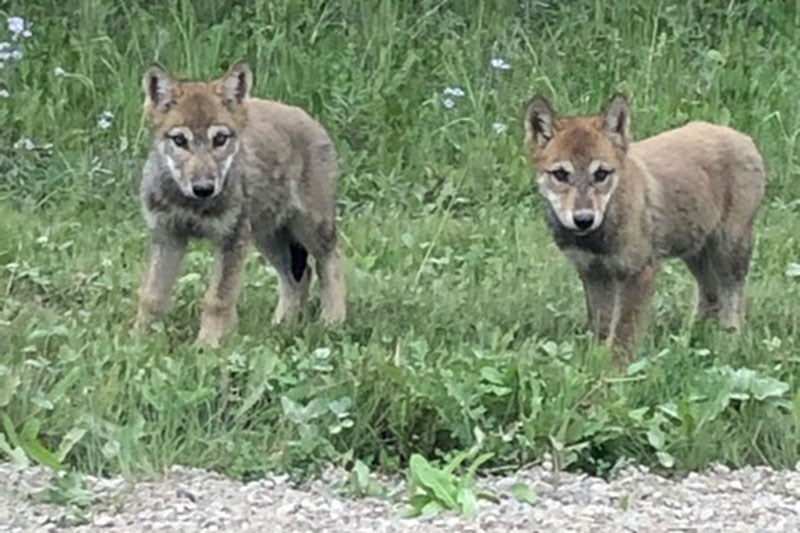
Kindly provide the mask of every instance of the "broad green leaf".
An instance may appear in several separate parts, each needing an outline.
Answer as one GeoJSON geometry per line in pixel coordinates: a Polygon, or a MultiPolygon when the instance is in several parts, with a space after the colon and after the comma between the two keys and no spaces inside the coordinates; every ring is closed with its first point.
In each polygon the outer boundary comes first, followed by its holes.
{"type": "Polygon", "coordinates": [[[365,463],[360,460],[356,460],[354,467],[354,471],[359,489],[364,490],[368,487],[369,483],[369,469],[365,463]]]}
{"type": "Polygon", "coordinates": [[[531,505],[535,504],[538,498],[535,492],[527,483],[521,482],[515,482],[511,488],[511,493],[515,499],[521,502],[530,504],[531,505]]]}
{"type": "Polygon", "coordinates": [[[665,445],[666,436],[662,430],[659,426],[654,424],[655,425],[651,426],[647,433],[648,442],[657,450],[662,450],[665,445]]]}
{"type": "Polygon", "coordinates": [[[760,401],[766,400],[768,398],[779,398],[784,396],[789,391],[790,387],[788,383],[776,379],[768,376],[760,376],[753,380],[750,388],[754,398],[760,401]]]}
{"type": "Polygon", "coordinates": [[[47,466],[55,470],[61,469],[61,463],[55,453],[47,449],[39,440],[34,438],[35,439],[24,439],[22,442],[22,446],[27,454],[33,459],[42,465],[47,466]]]}
{"type": "Polygon", "coordinates": [[[465,517],[471,520],[477,516],[478,512],[478,501],[472,489],[468,487],[460,487],[458,494],[458,501],[460,505],[460,508],[465,517]]]}
{"type": "Polygon", "coordinates": [[[647,368],[650,364],[650,360],[646,358],[643,358],[628,365],[626,372],[626,376],[632,376],[641,372],[647,368]]]}
{"type": "Polygon", "coordinates": [[[680,414],[678,406],[673,402],[667,402],[658,406],[659,411],[676,420],[680,421],[680,414]]]}
{"type": "Polygon", "coordinates": [[[234,418],[238,420],[244,417],[263,396],[269,385],[269,382],[265,379],[255,384],[248,393],[244,400],[235,413],[234,418]]]}
{"type": "Polygon", "coordinates": [[[60,462],[63,462],[76,443],[80,441],[83,438],[87,431],[86,429],[76,427],[68,431],[63,437],[57,453],[57,457],[60,462]]]}
{"type": "Polygon", "coordinates": [[[454,509],[458,506],[456,498],[458,488],[453,477],[445,472],[430,465],[426,459],[418,454],[413,454],[410,460],[410,467],[412,475],[418,485],[430,490],[441,503],[447,508],[454,509]]]}
{"type": "Polygon", "coordinates": [[[327,404],[331,412],[340,417],[344,417],[348,415],[350,410],[352,406],[352,400],[349,396],[345,396],[336,400],[332,400],[327,404]]]}
{"type": "Polygon", "coordinates": [[[305,421],[304,419],[302,406],[287,396],[281,396],[281,403],[284,413],[289,420],[295,423],[301,423],[305,421]]]}
{"type": "Polygon", "coordinates": [[[24,450],[19,447],[13,447],[8,443],[4,434],[0,432],[0,451],[6,454],[12,463],[23,466],[29,466],[30,463],[24,450]]]}
{"type": "Polygon", "coordinates": [[[412,518],[417,518],[421,512],[421,508],[418,508],[411,505],[408,505],[399,513],[401,518],[409,519],[412,518]]]}
{"type": "Polygon", "coordinates": [[[637,422],[641,422],[649,411],[650,407],[641,407],[643,408],[634,409],[628,412],[628,417],[633,420],[637,422]]]}
{"type": "Polygon", "coordinates": [[[444,508],[440,502],[435,500],[431,500],[423,506],[418,517],[422,520],[428,519],[434,516],[444,509],[444,508]]]}
{"type": "Polygon", "coordinates": [[[31,440],[35,439],[38,435],[40,427],[40,423],[39,419],[35,418],[29,418],[24,424],[19,437],[21,441],[27,440],[31,440]]]}
{"type": "Polygon", "coordinates": [[[465,475],[467,479],[471,479],[475,474],[480,466],[490,459],[494,456],[494,452],[486,452],[476,458],[470,466],[465,475]]]}
{"type": "Polygon", "coordinates": [[[619,503],[619,507],[622,511],[626,511],[629,509],[630,505],[630,495],[628,494],[624,494],[626,495],[621,496],[618,503],[619,503]]]}
{"type": "Polygon", "coordinates": [[[0,365],[0,407],[4,407],[10,404],[12,398],[21,381],[18,375],[12,372],[10,368],[5,365],[0,365]]]}
{"type": "Polygon", "coordinates": [[[9,415],[5,412],[0,412],[0,421],[2,419],[3,429],[11,445],[18,447],[19,445],[19,439],[13,423],[9,415]]]}
{"type": "Polygon", "coordinates": [[[457,468],[472,454],[468,449],[467,451],[462,451],[455,455],[453,459],[443,468],[443,471],[449,474],[454,473],[457,468]]]}
{"type": "Polygon", "coordinates": [[[60,505],[75,506],[83,508],[88,507],[91,503],[94,495],[92,491],[86,487],[85,483],[81,475],[73,471],[67,472],[59,472],[51,478],[49,486],[35,493],[34,496],[37,500],[60,505]]]}
{"type": "Polygon", "coordinates": [[[61,463],[56,454],[49,450],[39,441],[38,436],[41,424],[40,420],[36,418],[31,418],[25,422],[19,436],[20,441],[20,445],[31,458],[41,464],[57,470],[61,468],[61,463]]]}
{"type": "Polygon", "coordinates": [[[504,380],[502,374],[494,367],[485,366],[481,368],[480,373],[483,379],[487,381],[496,385],[504,385],[504,380]]]}
{"type": "Polygon", "coordinates": [[[661,465],[667,468],[672,468],[674,465],[674,457],[668,453],[661,451],[656,451],[656,455],[661,465]]]}

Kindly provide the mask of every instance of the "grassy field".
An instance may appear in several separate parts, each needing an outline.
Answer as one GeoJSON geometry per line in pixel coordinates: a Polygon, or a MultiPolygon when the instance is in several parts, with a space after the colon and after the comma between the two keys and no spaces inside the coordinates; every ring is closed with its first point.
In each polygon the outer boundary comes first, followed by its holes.
{"type": "Polygon", "coordinates": [[[714,463],[789,466],[800,460],[800,107],[800,11],[794,2],[636,1],[471,2],[376,0],[179,1],[168,7],[151,7],[149,1],[0,1],[0,16],[25,18],[28,36],[0,27],[3,66],[0,78],[0,456],[95,473],[150,474],[176,463],[213,468],[235,476],[254,476],[271,469],[309,474],[330,461],[349,467],[356,458],[375,470],[403,471],[413,453],[444,462],[469,448],[492,454],[485,467],[510,468],[552,453],[559,467],[606,474],[629,460],[679,472],[714,463]],[[192,245],[167,319],[151,337],[132,332],[137,288],[147,242],[136,189],[150,137],[142,122],[140,76],[154,57],[185,76],[216,77],[234,60],[247,57],[255,69],[255,93],[305,107],[330,130],[340,154],[339,206],[350,305],[347,325],[331,332],[319,326],[315,288],[311,320],[289,331],[269,325],[276,298],[276,276],[250,255],[237,332],[218,351],[194,351],[200,300],[212,259],[204,242],[192,245]],[[630,94],[635,139],[698,117],[729,124],[752,134],[770,167],[767,198],[758,218],[746,326],[737,340],[710,325],[692,326],[693,283],[682,263],[669,262],[661,270],[650,323],[634,363],[620,375],[584,330],[583,298],[577,276],[546,234],[540,200],[522,150],[521,105],[540,89],[564,112],[595,112],[616,89],[630,94]]]}

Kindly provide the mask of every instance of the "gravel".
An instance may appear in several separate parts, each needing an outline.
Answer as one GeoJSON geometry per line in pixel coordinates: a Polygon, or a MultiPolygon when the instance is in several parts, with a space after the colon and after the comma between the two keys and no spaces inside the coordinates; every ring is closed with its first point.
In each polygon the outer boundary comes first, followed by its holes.
{"type": "Polygon", "coordinates": [[[800,531],[800,473],[797,469],[779,471],[761,467],[748,467],[733,471],[721,466],[673,480],[655,475],[644,468],[628,467],[610,481],[579,474],[555,473],[546,465],[528,468],[505,476],[480,478],[479,487],[494,491],[498,502],[480,500],[479,515],[473,522],[448,511],[426,520],[400,518],[406,494],[401,478],[378,480],[389,490],[389,498],[347,498],[340,489],[348,474],[332,469],[313,482],[298,486],[285,477],[270,476],[251,482],[234,481],[215,473],[192,468],[174,467],[162,479],[129,484],[121,478],[106,479],[84,476],[85,485],[93,492],[92,503],[82,510],[40,501],[31,495],[48,485],[51,474],[43,468],[0,464],[0,531],[99,531],[118,532],[149,531],[228,531],[391,532],[412,531],[509,532],[513,531],[604,532],[795,532],[800,531]],[[533,504],[521,502],[511,495],[512,484],[524,482],[537,493],[533,504]]]}

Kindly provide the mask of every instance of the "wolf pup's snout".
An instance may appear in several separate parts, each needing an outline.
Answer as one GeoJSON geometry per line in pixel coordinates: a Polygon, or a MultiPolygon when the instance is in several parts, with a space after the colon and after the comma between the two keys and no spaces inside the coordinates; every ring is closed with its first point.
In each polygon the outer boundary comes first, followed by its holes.
{"type": "Polygon", "coordinates": [[[203,199],[208,198],[214,195],[215,189],[215,185],[213,181],[201,181],[193,184],[192,189],[193,194],[197,197],[203,199]]]}
{"type": "Polygon", "coordinates": [[[573,215],[573,221],[578,230],[584,231],[590,229],[593,225],[595,220],[595,216],[593,211],[589,210],[578,210],[573,215]]]}

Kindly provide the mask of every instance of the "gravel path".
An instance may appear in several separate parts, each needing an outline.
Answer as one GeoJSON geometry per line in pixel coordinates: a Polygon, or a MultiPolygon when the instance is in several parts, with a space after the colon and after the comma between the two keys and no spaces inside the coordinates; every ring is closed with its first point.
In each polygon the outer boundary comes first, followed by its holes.
{"type": "Polygon", "coordinates": [[[655,532],[667,531],[738,532],[800,532],[800,472],[750,468],[732,471],[722,467],[674,481],[659,477],[639,468],[626,469],[610,482],[582,475],[554,473],[544,467],[535,467],[504,477],[483,478],[480,485],[496,492],[500,503],[481,500],[479,517],[472,522],[446,512],[426,521],[398,517],[404,507],[402,481],[382,481],[392,491],[400,492],[394,499],[363,498],[350,500],[335,489],[347,474],[334,471],[303,487],[297,487],[285,478],[271,477],[248,483],[236,482],[206,471],[176,467],[163,480],[127,486],[122,479],[85,478],[88,486],[94,491],[94,504],[83,513],[83,523],[65,507],[37,502],[29,494],[47,485],[50,473],[40,468],[22,468],[0,463],[0,531],[125,531],[255,531],[372,532],[430,531],[655,532]],[[514,482],[524,482],[534,489],[538,498],[533,505],[517,501],[508,491],[514,482]]]}

